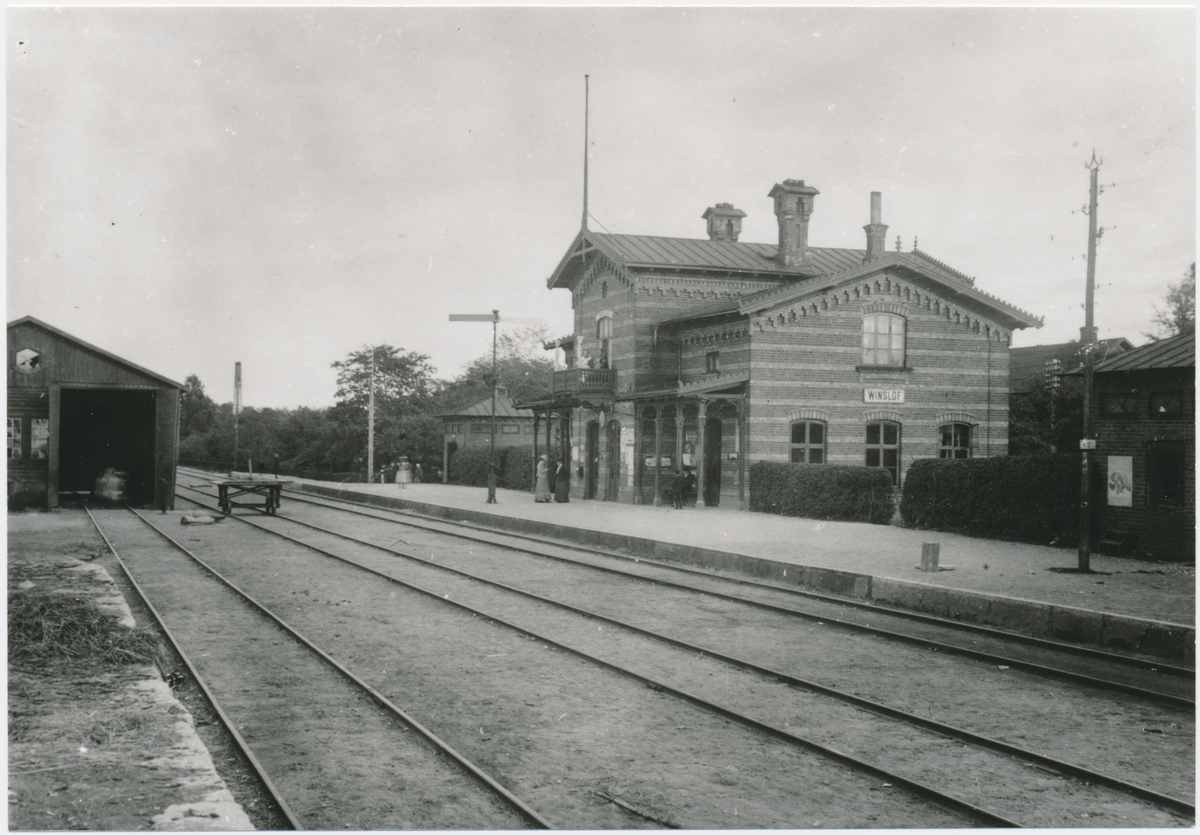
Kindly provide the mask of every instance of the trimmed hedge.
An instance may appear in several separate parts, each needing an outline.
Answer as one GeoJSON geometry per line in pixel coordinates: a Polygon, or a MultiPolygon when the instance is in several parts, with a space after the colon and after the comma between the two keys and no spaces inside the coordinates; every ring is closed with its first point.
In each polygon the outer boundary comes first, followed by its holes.
{"type": "MultiPolygon", "coordinates": [[[[499,468],[497,482],[498,486],[519,490],[533,490],[533,481],[532,446],[527,447],[503,447],[496,450],[499,468]]],[[[451,461],[450,483],[477,486],[487,486],[489,451],[487,446],[465,448],[456,453],[451,461]]]]}
{"type": "Polygon", "coordinates": [[[883,469],[860,466],[817,464],[787,464],[767,462],[756,462],[750,466],[750,509],[754,511],[821,519],[889,524],[894,514],[893,485],[889,473],[883,469]]]}
{"type": "Polygon", "coordinates": [[[976,536],[1040,543],[1072,544],[1078,540],[1080,479],[1080,464],[1077,456],[1070,454],[1040,454],[971,459],[922,459],[914,462],[907,471],[900,508],[906,527],[942,530],[976,536]]]}

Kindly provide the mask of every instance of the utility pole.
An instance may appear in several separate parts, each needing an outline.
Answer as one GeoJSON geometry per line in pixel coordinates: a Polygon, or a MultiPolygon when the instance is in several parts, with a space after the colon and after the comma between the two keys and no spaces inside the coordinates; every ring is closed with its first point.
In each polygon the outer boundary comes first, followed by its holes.
{"type": "Polygon", "coordinates": [[[367,483],[373,483],[374,465],[374,430],[375,360],[376,348],[372,345],[371,350],[369,380],[368,415],[368,440],[367,483]]]}
{"type": "Polygon", "coordinates": [[[239,438],[239,419],[242,403],[242,385],[241,362],[235,362],[235,387],[233,408],[234,436],[233,461],[230,473],[230,478],[234,478],[238,456],[239,438]]]}
{"type": "Polygon", "coordinates": [[[1085,325],[1081,332],[1084,356],[1083,437],[1080,444],[1082,454],[1081,471],[1080,530],[1078,553],[1078,572],[1090,573],[1091,528],[1092,516],[1091,473],[1096,442],[1092,435],[1092,409],[1094,364],[1097,335],[1094,323],[1095,262],[1097,235],[1098,175],[1100,163],[1093,152],[1092,160],[1085,166],[1090,172],[1089,228],[1085,306],[1085,325]]]}
{"type": "Polygon", "coordinates": [[[493,325],[493,339],[491,393],[491,414],[487,503],[491,504],[496,503],[496,475],[497,465],[495,453],[496,379],[497,326],[500,319],[498,310],[493,310],[491,314],[450,314],[449,321],[490,321],[493,325]]]}

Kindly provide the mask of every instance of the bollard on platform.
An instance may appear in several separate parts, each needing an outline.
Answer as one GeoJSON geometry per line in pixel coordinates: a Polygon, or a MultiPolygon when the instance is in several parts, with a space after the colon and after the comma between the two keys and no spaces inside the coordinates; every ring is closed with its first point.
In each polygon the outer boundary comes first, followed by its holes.
{"type": "Polygon", "coordinates": [[[920,569],[925,572],[939,572],[939,555],[940,547],[939,543],[923,543],[922,548],[921,564],[920,569]]]}

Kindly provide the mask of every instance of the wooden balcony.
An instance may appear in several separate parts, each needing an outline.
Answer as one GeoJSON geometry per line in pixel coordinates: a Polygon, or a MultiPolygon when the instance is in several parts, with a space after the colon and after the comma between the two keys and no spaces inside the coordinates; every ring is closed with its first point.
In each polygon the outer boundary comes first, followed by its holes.
{"type": "Polygon", "coordinates": [[[611,398],[616,392],[617,370],[609,369],[575,368],[553,372],[553,397],[580,397],[611,398]]]}

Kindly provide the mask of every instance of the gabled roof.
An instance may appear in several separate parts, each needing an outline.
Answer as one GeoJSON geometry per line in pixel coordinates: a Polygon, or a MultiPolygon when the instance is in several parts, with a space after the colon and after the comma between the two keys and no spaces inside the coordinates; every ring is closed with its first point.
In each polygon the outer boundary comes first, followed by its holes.
{"type": "MultiPolygon", "coordinates": [[[[1019,394],[1031,391],[1036,382],[1044,378],[1046,371],[1046,364],[1052,360],[1058,360],[1060,364],[1059,374],[1064,374],[1072,370],[1083,361],[1082,344],[1077,341],[1009,349],[1009,392],[1019,394]]],[[[1101,362],[1110,357],[1135,348],[1129,340],[1122,337],[1100,340],[1097,358],[1101,362]]]]}
{"type": "Polygon", "coordinates": [[[140,366],[65,332],[31,316],[27,316],[8,322],[7,326],[9,330],[17,326],[28,324],[52,334],[63,341],[71,343],[145,376],[152,378],[169,386],[180,390],[185,389],[184,385],[162,375],[140,366]]]}
{"type": "Polygon", "coordinates": [[[935,280],[944,292],[957,302],[975,303],[1008,328],[1041,327],[1042,320],[974,287],[975,280],[920,251],[887,253],[864,265],[865,250],[815,247],[808,249],[813,269],[802,271],[783,269],[774,260],[778,245],[634,235],[616,235],[581,230],[547,283],[548,288],[571,287],[582,274],[588,255],[599,253],[622,268],[687,270],[742,275],[776,276],[790,281],[734,302],[724,302],[668,322],[673,324],[735,312],[748,315],[786,304],[819,289],[827,290],[831,282],[841,283],[885,269],[901,269],[935,280]]]}
{"type": "Polygon", "coordinates": [[[866,250],[815,247],[809,250],[814,269],[802,271],[780,268],[775,260],[778,245],[638,235],[616,235],[589,231],[579,233],[566,254],[547,282],[548,288],[569,287],[580,276],[586,255],[596,252],[625,268],[649,268],[712,271],[747,274],[765,274],[796,278],[842,271],[862,262],[866,250]]]}
{"type": "Polygon", "coordinates": [[[990,314],[1008,328],[1041,327],[1043,321],[1024,311],[974,287],[973,280],[921,252],[897,252],[886,253],[869,263],[861,263],[840,273],[831,274],[767,290],[741,299],[738,311],[744,314],[751,315],[786,305],[814,293],[823,293],[837,286],[883,271],[904,272],[933,279],[938,285],[941,294],[958,303],[968,302],[988,310],[990,314]]]}
{"type": "Polygon", "coordinates": [[[1195,368],[1195,333],[1183,334],[1153,342],[1103,361],[1094,367],[1094,373],[1139,371],[1154,369],[1187,368],[1195,368]]]}
{"type": "MultiPolygon", "coordinates": [[[[491,398],[490,393],[486,398],[476,403],[444,413],[440,414],[441,418],[491,418],[491,398]]],[[[496,418],[518,418],[531,420],[533,416],[516,411],[511,398],[505,391],[497,391],[496,400],[496,418]]]]}

